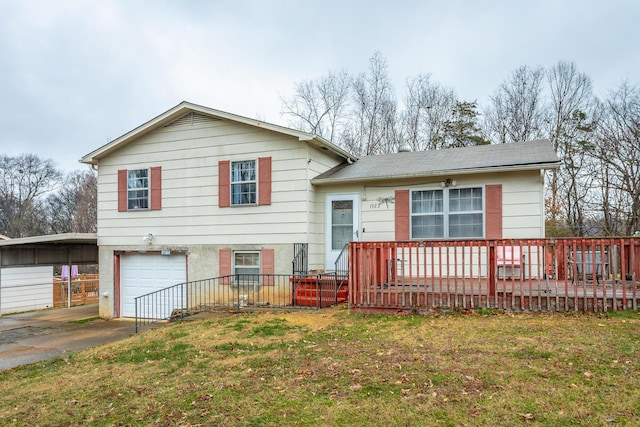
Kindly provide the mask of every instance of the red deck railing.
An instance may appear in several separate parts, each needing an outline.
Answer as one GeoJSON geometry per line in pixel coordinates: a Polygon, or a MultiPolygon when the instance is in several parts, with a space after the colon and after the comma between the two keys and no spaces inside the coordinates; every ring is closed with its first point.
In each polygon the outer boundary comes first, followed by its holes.
{"type": "Polygon", "coordinates": [[[351,309],[357,311],[404,311],[431,312],[453,309],[474,309],[481,308],[520,311],[601,311],[631,309],[637,310],[640,297],[640,238],[614,239],[524,239],[445,241],[353,242],[349,246],[349,301],[351,309]]]}

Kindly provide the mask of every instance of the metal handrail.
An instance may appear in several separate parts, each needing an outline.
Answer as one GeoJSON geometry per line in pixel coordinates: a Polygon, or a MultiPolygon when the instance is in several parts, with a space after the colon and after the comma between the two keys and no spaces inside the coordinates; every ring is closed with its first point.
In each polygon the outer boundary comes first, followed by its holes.
{"type": "Polygon", "coordinates": [[[346,273],[348,276],[348,243],[343,246],[343,247],[334,264],[336,272],[346,273]]]}
{"type": "Polygon", "coordinates": [[[311,307],[307,304],[302,306],[296,302],[296,287],[302,283],[308,284],[310,276],[295,274],[237,274],[183,283],[143,295],[135,298],[136,334],[141,326],[148,325],[162,320],[179,319],[202,312],[218,310],[240,310],[244,308],[320,308],[328,305],[322,303],[323,294],[319,280],[313,282],[314,290],[313,297],[319,300],[311,307]]]}
{"type": "Polygon", "coordinates": [[[294,243],[294,256],[292,262],[292,275],[300,274],[305,275],[308,273],[308,243],[294,243]]]}

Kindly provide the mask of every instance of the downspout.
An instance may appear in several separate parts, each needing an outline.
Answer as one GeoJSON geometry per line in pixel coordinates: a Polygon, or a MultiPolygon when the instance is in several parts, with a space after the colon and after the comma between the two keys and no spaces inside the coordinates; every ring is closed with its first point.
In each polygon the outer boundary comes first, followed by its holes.
{"type": "Polygon", "coordinates": [[[2,314],[2,250],[0,250],[0,317],[2,314]]]}
{"type": "Polygon", "coordinates": [[[310,208],[309,208],[311,201],[312,193],[311,189],[311,185],[309,175],[309,170],[311,162],[312,161],[309,154],[309,144],[307,144],[307,157],[305,170],[306,184],[307,185],[306,190],[306,195],[305,208],[306,220],[305,218],[306,224],[305,228],[306,230],[306,243],[309,244],[310,242],[310,208]]]}
{"type": "Polygon", "coordinates": [[[541,234],[541,238],[546,238],[546,231],[545,208],[545,170],[541,168],[540,173],[540,179],[542,183],[541,188],[541,198],[542,202],[541,211],[541,228],[542,232],[541,234]]]}
{"type": "Polygon", "coordinates": [[[67,308],[71,308],[71,283],[72,269],[70,253],[69,248],[67,248],[67,254],[68,274],[68,279],[67,277],[68,285],[68,293],[67,297],[68,299],[68,303],[67,308]]]}

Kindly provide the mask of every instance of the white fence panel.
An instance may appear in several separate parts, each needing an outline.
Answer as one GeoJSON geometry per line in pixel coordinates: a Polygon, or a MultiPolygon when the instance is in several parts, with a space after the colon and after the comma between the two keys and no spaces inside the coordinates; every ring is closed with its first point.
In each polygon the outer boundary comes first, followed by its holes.
{"type": "Polygon", "coordinates": [[[40,266],[38,267],[25,267],[5,268],[0,271],[0,314],[7,314],[53,307],[53,266],[40,266]]]}

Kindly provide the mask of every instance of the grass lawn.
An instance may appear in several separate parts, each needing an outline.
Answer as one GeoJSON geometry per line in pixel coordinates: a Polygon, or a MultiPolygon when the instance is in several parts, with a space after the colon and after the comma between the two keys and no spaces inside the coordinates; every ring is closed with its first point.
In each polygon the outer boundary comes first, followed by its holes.
{"type": "Polygon", "coordinates": [[[307,426],[575,426],[640,425],[640,318],[636,311],[605,314],[450,314],[427,316],[349,314],[343,307],[316,311],[225,315],[156,329],[110,345],[98,347],[69,356],[0,373],[0,425],[106,425],[307,426]]]}

